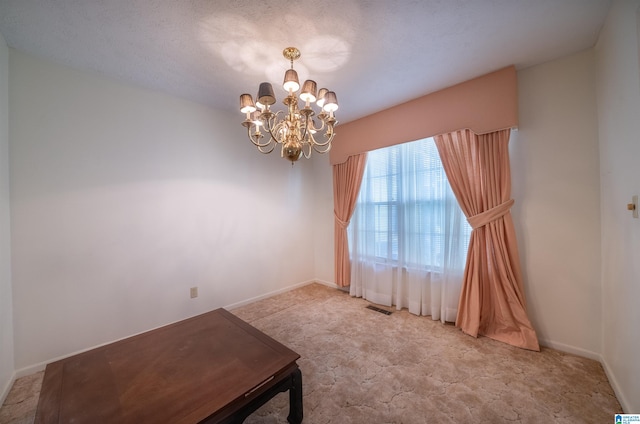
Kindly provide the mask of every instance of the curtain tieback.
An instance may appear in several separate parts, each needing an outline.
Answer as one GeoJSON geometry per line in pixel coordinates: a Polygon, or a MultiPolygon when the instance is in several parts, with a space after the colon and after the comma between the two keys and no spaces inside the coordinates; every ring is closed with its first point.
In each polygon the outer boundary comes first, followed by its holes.
{"type": "Polygon", "coordinates": [[[334,216],[337,223],[344,229],[346,229],[348,226],[350,222],[350,220],[344,221],[339,218],[335,213],[334,211],[334,216]]]}
{"type": "Polygon", "coordinates": [[[510,209],[514,203],[514,199],[509,199],[509,200],[499,205],[488,210],[468,218],[467,219],[470,225],[474,230],[487,224],[498,219],[506,214],[510,209]]]}

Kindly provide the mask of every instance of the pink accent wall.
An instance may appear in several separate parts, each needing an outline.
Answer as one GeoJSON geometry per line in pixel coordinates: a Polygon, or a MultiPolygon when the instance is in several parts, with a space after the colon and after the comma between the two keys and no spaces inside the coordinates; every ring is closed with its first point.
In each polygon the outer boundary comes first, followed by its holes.
{"type": "Polygon", "coordinates": [[[330,153],[330,161],[332,165],[344,162],[349,156],[379,148],[424,138],[461,129],[470,129],[478,134],[482,134],[502,129],[517,127],[518,119],[517,77],[515,67],[511,66],[387,109],[337,127],[335,136],[330,153]]]}

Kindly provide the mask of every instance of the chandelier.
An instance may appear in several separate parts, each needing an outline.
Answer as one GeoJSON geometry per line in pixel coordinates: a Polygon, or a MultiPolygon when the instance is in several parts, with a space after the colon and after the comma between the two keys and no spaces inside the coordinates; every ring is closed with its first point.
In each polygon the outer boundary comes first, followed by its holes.
{"type": "Polygon", "coordinates": [[[242,125],[247,128],[248,137],[261,153],[267,154],[272,152],[277,145],[281,145],[281,156],[294,163],[302,156],[310,158],[312,150],[322,154],[328,152],[335,134],[334,129],[337,123],[334,113],[338,108],[336,93],[323,88],[317,91],[316,81],[306,80],[303,84],[299,96],[305,106],[300,110],[296,94],[300,88],[297,72],[293,68],[293,62],[302,55],[296,47],[289,47],[283,50],[283,56],[290,61],[292,67],[285,72],[283,87],[288,94],[283,100],[283,104],[287,107],[286,111],[279,110],[274,113],[270,108],[276,101],[272,85],[267,82],[260,83],[255,105],[250,94],[241,94],[240,99],[240,111],[247,115],[242,125]],[[315,102],[319,109],[318,115],[310,106],[315,102]]]}

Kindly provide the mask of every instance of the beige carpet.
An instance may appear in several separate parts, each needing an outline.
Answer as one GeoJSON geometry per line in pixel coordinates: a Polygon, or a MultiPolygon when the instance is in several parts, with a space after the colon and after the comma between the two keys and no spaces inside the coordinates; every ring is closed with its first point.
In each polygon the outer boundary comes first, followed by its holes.
{"type": "MultiPolygon", "coordinates": [[[[299,353],[302,357],[298,362],[303,374],[304,422],[309,424],[394,423],[609,423],[621,409],[599,362],[543,348],[541,353],[522,350],[485,338],[475,339],[463,334],[457,328],[400,311],[389,316],[366,309],[367,301],[352,298],[346,293],[317,284],[308,286],[248,305],[232,312],[299,353]]],[[[35,405],[27,403],[38,391],[42,373],[16,381],[16,386],[27,386],[22,396],[9,396],[6,403],[13,399],[14,405],[5,405],[0,411],[0,423],[31,423],[35,405]],[[13,417],[7,410],[19,410],[13,417]]],[[[283,392],[247,419],[245,423],[287,423],[288,397],[283,392]]]]}

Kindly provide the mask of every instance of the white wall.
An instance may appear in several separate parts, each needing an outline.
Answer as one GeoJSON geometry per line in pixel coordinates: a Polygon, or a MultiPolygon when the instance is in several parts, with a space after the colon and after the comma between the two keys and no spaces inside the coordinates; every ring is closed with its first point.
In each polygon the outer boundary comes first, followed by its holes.
{"type": "Polygon", "coordinates": [[[15,363],[19,373],[33,370],[43,362],[219,307],[240,302],[314,279],[312,165],[302,162],[293,167],[276,153],[269,156],[259,154],[246,138],[240,114],[231,115],[179,99],[133,87],[48,62],[10,50],[10,114],[12,245],[14,301],[15,363]],[[199,286],[200,297],[189,299],[189,287],[199,286]]]}
{"type": "Polygon", "coordinates": [[[596,47],[597,67],[598,122],[599,126],[601,173],[602,255],[602,274],[603,294],[602,299],[603,343],[602,354],[609,377],[625,411],[631,413],[640,413],[640,362],[637,357],[640,350],[640,219],[634,219],[626,207],[633,195],[640,195],[640,88],[639,43],[640,1],[636,0],[614,1],[596,47]]]}
{"type": "Polygon", "coordinates": [[[4,39],[0,34],[0,404],[2,403],[13,381],[14,375],[14,350],[12,294],[10,260],[10,234],[9,153],[8,103],[9,65],[9,51],[4,39]]]}
{"type": "Polygon", "coordinates": [[[599,196],[599,172],[596,101],[593,50],[581,53],[523,70],[518,72],[519,108],[519,130],[513,133],[511,143],[513,196],[516,201],[513,211],[525,279],[525,287],[530,317],[539,337],[541,344],[598,359],[601,348],[600,229],[599,196]]]}
{"type": "MultiPolygon", "coordinates": [[[[332,167],[329,161],[329,154],[317,155],[313,157],[313,174],[315,198],[314,209],[314,240],[315,262],[315,274],[316,280],[333,285],[335,285],[334,257],[334,219],[333,196],[333,180],[332,167]]],[[[336,126],[336,134],[341,127],[336,126]]]]}

